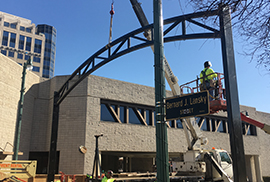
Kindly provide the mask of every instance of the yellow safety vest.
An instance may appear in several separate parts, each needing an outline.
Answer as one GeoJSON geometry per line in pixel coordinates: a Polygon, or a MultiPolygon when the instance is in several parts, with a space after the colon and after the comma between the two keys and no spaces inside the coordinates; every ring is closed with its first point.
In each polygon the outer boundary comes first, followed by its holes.
{"type": "Polygon", "coordinates": [[[102,182],[112,182],[116,179],[112,178],[108,179],[105,175],[104,178],[103,177],[102,182]]]}
{"type": "Polygon", "coordinates": [[[214,69],[209,68],[205,68],[200,74],[200,82],[203,83],[203,81],[202,77],[204,76],[203,72],[205,72],[206,77],[203,79],[206,81],[214,79],[216,76],[217,78],[217,74],[212,70],[214,69]],[[213,73],[215,74],[212,74],[213,73]],[[207,76],[208,75],[210,76],[207,76]]]}

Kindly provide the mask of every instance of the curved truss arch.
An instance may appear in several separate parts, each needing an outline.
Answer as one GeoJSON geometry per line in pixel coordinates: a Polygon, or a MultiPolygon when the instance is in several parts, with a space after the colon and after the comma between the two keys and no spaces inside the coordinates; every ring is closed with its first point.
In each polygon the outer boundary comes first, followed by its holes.
{"type": "MultiPolygon", "coordinates": [[[[126,34],[103,47],[91,56],[75,70],[69,78],[63,85],[58,92],[59,96],[57,103],[58,106],[70,92],[85,78],[99,68],[113,60],[119,57],[134,51],[147,47],[154,45],[153,37],[149,40],[143,36],[145,32],[151,32],[150,36],[153,35],[153,23],[143,27],[126,34]],[[107,56],[102,55],[107,52],[107,56]],[[71,86],[69,84],[73,81],[71,86]]],[[[196,18],[207,16],[213,16],[218,15],[218,10],[211,11],[207,11],[178,16],[164,20],[164,25],[170,25],[164,32],[164,43],[175,41],[194,39],[220,38],[220,31],[201,23],[194,20],[196,18]],[[209,33],[186,34],[186,21],[198,26],[209,31],[209,33]],[[168,33],[180,24],[182,24],[182,31],[180,35],[168,36],[168,33]]]]}

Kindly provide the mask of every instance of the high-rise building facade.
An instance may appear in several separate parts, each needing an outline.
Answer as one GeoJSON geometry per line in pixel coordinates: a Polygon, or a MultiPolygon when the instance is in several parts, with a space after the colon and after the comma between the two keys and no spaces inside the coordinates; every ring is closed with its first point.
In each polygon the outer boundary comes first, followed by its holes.
{"type": "Polygon", "coordinates": [[[41,77],[48,78],[52,78],[54,75],[55,49],[56,31],[54,27],[47,25],[40,25],[36,26],[30,20],[9,14],[8,13],[0,12],[0,49],[1,53],[22,65],[29,58],[33,60],[33,69],[32,71],[41,77]]]}
{"type": "Polygon", "coordinates": [[[43,71],[42,76],[46,78],[52,78],[54,75],[55,56],[56,48],[56,30],[54,27],[47,25],[43,24],[41,25],[37,25],[36,30],[37,34],[43,33],[44,34],[46,39],[45,42],[44,58],[43,67],[43,71]]]}

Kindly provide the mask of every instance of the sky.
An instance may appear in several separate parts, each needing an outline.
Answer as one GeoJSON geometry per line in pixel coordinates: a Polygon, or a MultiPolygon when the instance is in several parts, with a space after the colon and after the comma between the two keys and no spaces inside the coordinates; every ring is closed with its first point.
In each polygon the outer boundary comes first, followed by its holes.
{"type": "MultiPolygon", "coordinates": [[[[141,27],[129,0],[56,0],[48,0],[44,1],[30,0],[0,0],[0,11],[25,18],[31,20],[35,25],[42,24],[47,24],[55,27],[57,31],[56,48],[55,76],[72,74],[84,61],[108,43],[109,39],[110,15],[111,3],[114,2],[114,7],[115,13],[113,18],[112,37],[112,41],[132,31],[141,27]]],[[[179,80],[180,85],[195,79],[200,73],[203,68],[203,63],[207,60],[211,61],[213,66],[212,68],[217,72],[223,73],[223,69],[221,51],[221,44],[219,39],[206,39],[204,40],[191,40],[171,42],[164,44],[164,54],[168,61],[172,70],[179,80]]],[[[241,54],[243,47],[246,43],[236,34],[233,28],[234,36],[234,44],[239,100],[241,105],[253,107],[258,111],[270,113],[270,74],[262,68],[256,67],[256,63],[241,54]]],[[[94,72],[93,75],[154,87],[154,55],[150,47],[148,47],[130,53],[114,60],[94,72]]],[[[163,18],[165,19],[193,12],[189,4],[183,4],[184,0],[163,0],[162,4],[163,18]]],[[[139,0],[149,22],[153,23],[153,0],[139,0]]],[[[194,33],[197,29],[190,25],[189,31],[194,33]]],[[[181,27],[179,27],[170,34],[177,34],[181,27]]],[[[166,89],[171,90],[167,84],[166,89]]]]}

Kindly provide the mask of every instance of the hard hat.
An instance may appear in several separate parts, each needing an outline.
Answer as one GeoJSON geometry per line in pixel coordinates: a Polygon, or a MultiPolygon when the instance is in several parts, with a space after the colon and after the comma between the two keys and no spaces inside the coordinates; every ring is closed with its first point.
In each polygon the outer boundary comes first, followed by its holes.
{"type": "Polygon", "coordinates": [[[107,173],[107,174],[112,175],[113,175],[113,171],[112,170],[108,170],[107,173]]]}
{"type": "Polygon", "coordinates": [[[204,64],[205,69],[207,67],[211,67],[212,65],[210,61],[206,61],[204,64]]]}

